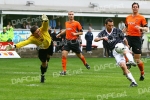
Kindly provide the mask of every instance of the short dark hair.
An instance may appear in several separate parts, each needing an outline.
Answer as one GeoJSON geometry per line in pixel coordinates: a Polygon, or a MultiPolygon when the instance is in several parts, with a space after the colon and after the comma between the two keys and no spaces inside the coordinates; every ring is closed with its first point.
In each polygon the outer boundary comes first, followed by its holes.
{"type": "Polygon", "coordinates": [[[75,11],[69,11],[68,10],[68,14],[71,12],[75,13],[73,12],[75,11]]]}
{"type": "Polygon", "coordinates": [[[105,24],[108,24],[108,22],[112,22],[114,21],[110,18],[108,18],[105,20],[105,24]]]}
{"type": "Polygon", "coordinates": [[[132,4],[132,9],[134,5],[137,5],[139,9],[139,4],[135,2],[132,4]]]}
{"type": "Polygon", "coordinates": [[[38,27],[34,25],[34,27],[33,25],[30,29],[30,32],[33,34],[38,28],[38,27]]]}

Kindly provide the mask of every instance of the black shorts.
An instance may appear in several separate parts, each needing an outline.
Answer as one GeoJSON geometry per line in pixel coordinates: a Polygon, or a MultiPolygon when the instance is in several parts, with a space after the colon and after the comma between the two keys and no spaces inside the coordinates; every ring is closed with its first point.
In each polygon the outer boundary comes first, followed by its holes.
{"type": "Polygon", "coordinates": [[[48,55],[52,56],[53,54],[53,41],[51,41],[51,46],[50,44],[49,48],[45,49],[39,49],[38,54],[38,56],[41,61],[42,62],[46,62],[47,58],[48,55]]]}
{"type": "Polygon", "coordinates": [[[71,50],[76,53],[78,54],[81,53],[80,46],[80,44],[78,40],[66,40],[66,41],[63,48],[61,49],[63,50],[70,51],[71,50]]]}
{"type": "Polygon", "coordinates": [[[132,50],[134,54],[141,54],[142,53],[141,49],[142,45],[142,40],[140,36],[126,36],[126,38],[130,47],[132,47],[132,50]]]}

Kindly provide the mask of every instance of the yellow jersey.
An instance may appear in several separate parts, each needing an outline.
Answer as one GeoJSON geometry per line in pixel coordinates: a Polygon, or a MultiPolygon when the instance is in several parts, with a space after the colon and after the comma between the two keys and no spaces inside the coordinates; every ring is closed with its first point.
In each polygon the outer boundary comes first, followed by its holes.
{"type": "Polygon", "coordinates": [[[38,29],[40,29],[41,36],[38,38],[37,38],[32,35],[26,40],[18,43],[16,44],[16,48],[20,48],[24,46],[29,44],[33,44],[37,45],[40,49],[46,49],[51,45],[51,41],[52,41],[51,37],[48,31],[49,23],[49,21],[43,21],[42,26],[38,29]]]}

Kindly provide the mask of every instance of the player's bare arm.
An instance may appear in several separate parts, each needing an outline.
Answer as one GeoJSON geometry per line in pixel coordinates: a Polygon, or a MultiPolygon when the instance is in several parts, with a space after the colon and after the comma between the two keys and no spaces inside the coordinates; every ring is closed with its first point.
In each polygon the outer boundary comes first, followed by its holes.
{"type": "Polygon", "coordinates": [[[97,37],[93,40],[96,42],[100,42],[99,41],[103,40],[103,37],[97,37]]]}
{"type": "Polygon", "coordinates": [[[66,34],[66,30],[63,31],[56,36],[56,38],[58,38],[62,35],[66,34]]]}
{"type": "Polygon", "coordinates": [[[142,27],[137,25],[138,26],[134,26],[137,28],[145,32],[148,32],[148,27],[144,27],[146,26],[142,27]]]}
{"type": "Polygon", "coordinates": [[[108,38],[106,36],[104,37],[97,37],[93,40],[96,42],[103,40],[106,40],[107,42],[108,38]]]}
{"type": "Polygon", "coordinates": [[[76,32],[78,33],[72,32],[73,35],[83,35],[83,32],[76,32]]]}
{"type": "Polygon", "coordinates": [[[96,37],[94,40],[94,42],[97,42],[101,40],[101,38],[100,37],[96,37]]]}

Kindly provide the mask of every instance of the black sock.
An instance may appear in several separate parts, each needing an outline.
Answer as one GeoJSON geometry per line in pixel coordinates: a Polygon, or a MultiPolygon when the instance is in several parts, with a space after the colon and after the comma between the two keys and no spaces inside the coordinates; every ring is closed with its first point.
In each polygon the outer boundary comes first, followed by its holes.
{"type": "Polygon", "coordinates": [[[42,67],[42,64],[40,68],[41,70],[41,74],[43,75],[47,70],[47,65],[46,67],[42,67]]]}
{"type": "Polygon", "coordinates": [[[44,68],[45,70],[46,73],[47,71],[48,65],[44,68]]]}
{"type": "Polygon", "coordinates": [[[41,73],[43,76],[44,72],[44,69],[41,65],[40,70],[41,68],[41,73]]]}

